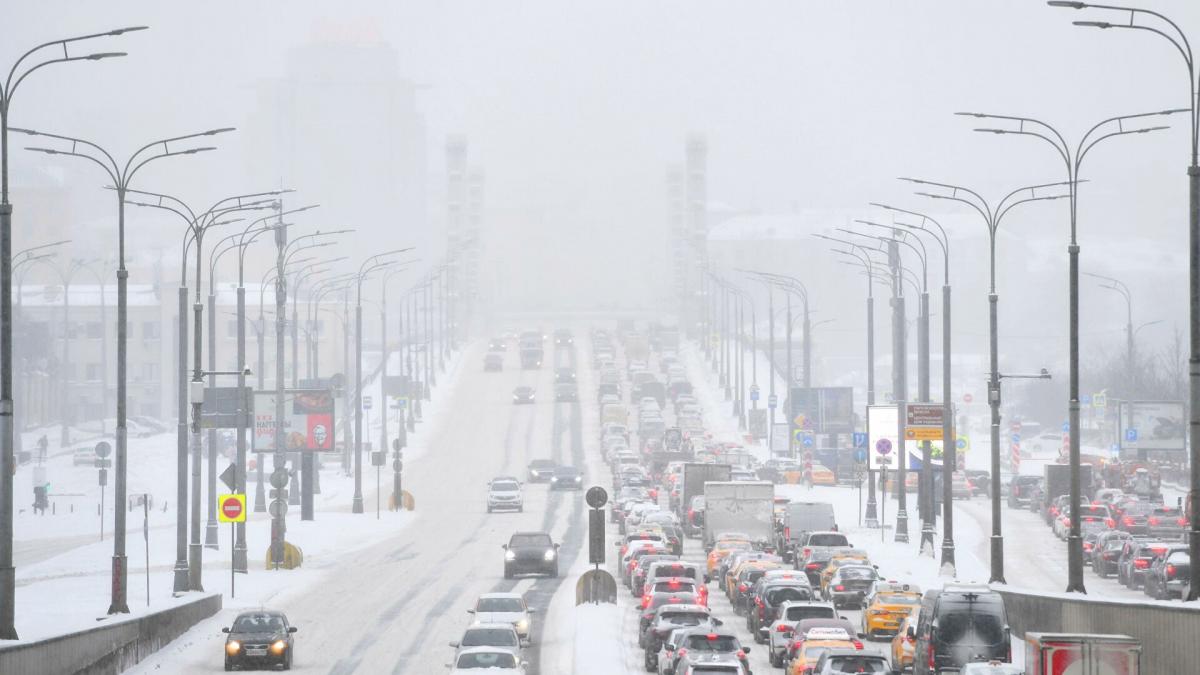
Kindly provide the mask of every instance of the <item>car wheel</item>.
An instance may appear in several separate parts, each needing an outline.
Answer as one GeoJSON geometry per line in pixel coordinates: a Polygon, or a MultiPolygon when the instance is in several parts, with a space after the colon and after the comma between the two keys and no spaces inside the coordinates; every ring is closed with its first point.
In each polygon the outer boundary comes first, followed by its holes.
{"type": "Polygon", "coordinates": [[[559,576],[559,570],[557,565],[555,565],[555,566],[552,570],[550,576],[553,578],[558,578],[559,576]]]}
{"type": "Polygon", "coordinates": [[[227,672],[233,671],[234,668],[232,663],[227,659],[226,659],[224,663],[224,670],[227,672]]]}
{"type": "Polygon", "coordinates": [[[769,660],[771,665],[778,668],[783,667],[782,659],[780,658],[779,654],[772,650],[769,654],[769,660]]]}
{"type": "Polygon", "coordinates": [[[511,569],[507,566],[505,566],[504,571],[504,578],[507,579],[511,579],[513,578],[513,574],[511,569]]]}

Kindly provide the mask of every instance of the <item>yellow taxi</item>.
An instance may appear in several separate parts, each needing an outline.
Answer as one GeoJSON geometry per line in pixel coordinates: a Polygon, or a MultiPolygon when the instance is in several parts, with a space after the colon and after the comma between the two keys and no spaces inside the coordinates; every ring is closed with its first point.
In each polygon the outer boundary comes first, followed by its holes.
{"type": "Polygon", "coordinates": [[[818,464],[813,464],[811,471],[812,485],[837,486],[837,481],[834,472],[825,466],[818,464]]]}
{"type": "Polygon", "coordinates": [[[919,611],[912,611],[904,619],[896,636],[891,640],[891,658],[894,672],[912,671],[914,662],[915,648],[915,631],[917,626],[919,611]],[[912,630],[914,637],[908,636],[912,630]]]}
{"type": "Polygon", "coordinates": [[[735,538],[725,538],[716,540],[713,548],[709,553],[707,557],[707,571],[706,578],[711,578],[715,573],[722,560],[736,550],[748,550],[752,548],[751,542],[747,539],[735,538]]]}
{"type": "Polygon", "coordinates": [[[914,584],[902,584],[892,581],[885,582],[881,581],[876,583],[873,589],[864,601],[867,607],[862,613],[862,631],[870,638],[893,636],[901,632],[901,625],[908,615],[919,610],[922,598],[920,589],[914,584]]]}
{"type": "Polygon", "coordinates": [[[870,564],[869,558],[867,554],[860,550],[852,550],[834,554],[830,559],[821,573],[819,581],[819,589],[823,595],[828,582],[839,567],[846,564],[870,564]]]}
{"type": "Polygon", "coordinates": [[[863,650],[863,643],[850,636],[845,630],[838,628],[814,628],[808,632],[804,639],[793,644],[792,658],[787,669],[787,675],[812,675],[815,665],[822,654],[827,651],[836,649],[863,650]]]}
{"type": "MultiPolygon", "coordinates": [[[[739,590],[739,580],[744,572],[748,570],[764,570],[782,569],[782,565],[777,562],[768,560],[746,560],[731,568],[726,576],[725,585],[726,594],[732,602],[735,600],[736,594],[739,590]]],[[[744,593],[747,589],[740,589],[744,593]]]]}

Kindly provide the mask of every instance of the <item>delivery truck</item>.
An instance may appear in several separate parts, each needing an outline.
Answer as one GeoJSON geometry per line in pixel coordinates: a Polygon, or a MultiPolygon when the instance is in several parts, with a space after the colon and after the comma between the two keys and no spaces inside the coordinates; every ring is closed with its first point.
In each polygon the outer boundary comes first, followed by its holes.
{"type": "Polygon", "coordinates": [[[725,533],[737,533],[747,535],[751,542],[773,550],[774,542],[774,484],[767,482],[706,482],[704,486],[705,505],[704,532],[703,541],[705,548],[710,548],[718,535],[725,533]]]}
{"type": "Polygon", "coordinates": [[[1140,675],[1141,644],[1137,639],[1123,635],[1046,633],[1028,632],[1025,638],[1025,675],[1140,675]]]}
{"type": "Polygon", "coordinates": [[[684,464],[682,470],[682,483],[679,490],[678,500],[675,504],[675,509],[684,525],[685,534],[696,537],[700,531],[690,524],[687,511],[691,506],[693,498],[704,494],[704,483],[711,481],[730,481],[732,468],[727,464],[702,463],[690,462],[684,464]]]}

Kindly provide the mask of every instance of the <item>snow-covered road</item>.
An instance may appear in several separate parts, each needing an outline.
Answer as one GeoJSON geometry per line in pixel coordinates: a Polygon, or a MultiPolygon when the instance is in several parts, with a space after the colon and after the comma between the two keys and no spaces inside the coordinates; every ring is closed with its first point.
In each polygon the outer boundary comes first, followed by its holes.
{"type": "MultiPolygon", "coordinates": [[[[527,463],[534,458],[550,458],[561,463],[583,465],[583,415],[579,403],[553,403],[553,362],[536,371],[518,371],[514,352],[507,353],[504,373],[482,373],[483,345],[476,344],[464,353],[464,370],[422,457],[405,463],[405,487],[416,499],[416,518],[400,533],[384,537],[342,562],[302,592],[281,592],[270,606],[285,611],[300,631],[297,635],[295,669],[304,673],[430,673],[443,671],[453,652],[447,643],[458,639],[471,616],[466,613],[479,594],[492,591],[520,591],[539,613],[534,616],[533,645],[528,652],[530,673],[563,673],[569,670],[574,642],[561,610],[552,608],[556,593],[564,588],[573,601],[574,575],[567,571],[578,561],[586,533],[581,492],[550,492],[546,484],[526,485],[524,513],[486,513],[486,484],[496,475],[524,476],[527,463]],[[503,579],[501,546],[517,530],[546,530],[561,544],[561,578],[503,579]],[[512,405],[512,389],[519,384],[532,384],[540,394],[535,405],[512,405]]],[[[193,629],[132,672],[214,672],[222,670],[222,626],[228,625],[234,612],[227,610],[193,629]]],[[[546,350],[564,366],[574,361],[573,350],[546,350]]],[[[580,389],[587,392],[590,382],[580,359],[580,389]]]]}

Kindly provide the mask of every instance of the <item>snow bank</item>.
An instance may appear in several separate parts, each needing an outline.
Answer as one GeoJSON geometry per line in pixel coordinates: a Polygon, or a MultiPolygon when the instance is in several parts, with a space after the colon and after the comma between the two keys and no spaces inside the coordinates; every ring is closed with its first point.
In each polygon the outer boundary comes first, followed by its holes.
{"type": "Polygon", "coordinates": [[[608,675],[625,672],[620,646],[622,642],[620,609],[614,604],[583,604],[575,608],[576,631],[575,629],[574,675],[608,675]]]}

